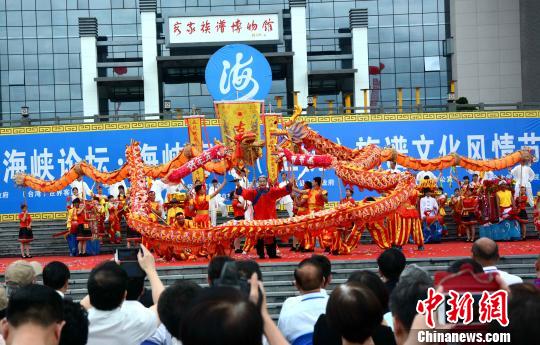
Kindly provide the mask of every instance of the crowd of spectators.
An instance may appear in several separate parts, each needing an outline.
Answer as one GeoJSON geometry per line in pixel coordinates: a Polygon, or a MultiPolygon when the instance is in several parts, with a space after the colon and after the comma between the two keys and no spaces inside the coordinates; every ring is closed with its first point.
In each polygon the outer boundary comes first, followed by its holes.
{"type": "MultiPolygon", "coordinates": [[[[88,294],[77,304],[69,298],[69,269],[62,262],[51,262],[42,269],[37,262],[14,261],[5,271],[5,287],[0,288],[0,344],[16,345],[83,344],[163,345],[264,344],[322,345],[355,344],[417,344],[417,330],[427,329],[425,318],[417,313],[418,301],[426,299],[430,288],[436,287],[433,278],[423,267],[408,263],[403,253],[396,249],[387,249],[377,259],[378,271],[360,270],[352,272],[345,282],[333,283],[332,265],[326,256],[314,255],[299,262],[292,278],[299,295],[287,298],[283,304],[276,324],[268,311],[262,273],[257,263],[249,260],[237,261],[225,256],[215,257],[209,262],[207,276],[208,288],[189,280],[179,280],[165,288],[157,273],[154,256],[142,245],[137,260],[149,283],[149,289],[144,288],[144,280],[130,278],[120,264],[114,261],[103,262],[92,269],[87,282],[88,294]],[[43,284],[38,283],[41,274],[43,284]]],[[[512,343],[525,344],[540,338],[540,256],[536,264],[537,277],[535,284],[525,283],[518,277],[496,268],[499,257],[497,243],[482,237],[472,245],[471,258],[458,260],[447,267],[448,274],[469,270],[473,273],[497,273],[500,288],[509,291],[508,312],[510,323],[507,328],[494,323],[485,326],[488,331],[511,333],[512,343]]]]}

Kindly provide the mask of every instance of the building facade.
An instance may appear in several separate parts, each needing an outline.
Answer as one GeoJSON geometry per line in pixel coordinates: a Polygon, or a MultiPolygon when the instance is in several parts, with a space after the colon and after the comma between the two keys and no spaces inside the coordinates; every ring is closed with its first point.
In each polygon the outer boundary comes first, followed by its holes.
{"type": "Polygon", "coordinates": [[[364,107],[363,89],[370,89],[367,104],[372,107],[395,108],[398,89],[402,89],[405,108],[414,106],[416,88],[420,88],[421,104],[436,106],[447,103],[448,85],[452,77],[447,41],[450,36],[450,0],[136,0],[0,0],[0,112],[3,120],[19,120],[22,106],[28,106],[32,118],[66,118],[77,116],[151,114],[160,113],[169,108],[188,114],[194,107],[204,114],[214,114],[213,101],[204,83],[204,72],[207,60],[221,45],[207,43],[171,45],[170,17],[183,18],[240,15],[243,30],[248,24],[244,19],[259,13],[278,15],[279,40],[271,42],[245,41],[265,54],[272,68],[273,79],[270,93],[264,101],[275,108],[280,97],[283,109],[292,108],[294,91],[298,92],[298,102],[305,106],[308,96],[315,96],[318,108],[333,106],[337,113],[345,104],[345,99],[350,95],[352,106],[364,107]]]}

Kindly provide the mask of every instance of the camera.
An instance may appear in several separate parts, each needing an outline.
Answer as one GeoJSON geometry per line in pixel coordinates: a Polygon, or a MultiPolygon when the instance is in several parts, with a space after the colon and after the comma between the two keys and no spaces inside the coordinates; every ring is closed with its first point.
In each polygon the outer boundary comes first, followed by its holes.
{"type": "Polygon", "coordinates": [[[144,278],[147,274],[143,271],[138,262],[137,256],[140,250],[139,248],[117,248],[115,255],[115,259],[126,272],[129,278],[144,278]]]}
{"type": "MultiPolygon", "coordinates": [[[[247,298],[249,298],[251,286],[247,278],[246,277],[242,277],[235,262],[231,261],[232,262],[226,262],[223,267],[219,278],[213,281],[213,287],[223,287],[234,288],[240,290],[243,295],[247,298]]],[[[257,303],[257,307],[260,307],[262,304],[262,292],[259,287],[259,299],[257,303]]]]}

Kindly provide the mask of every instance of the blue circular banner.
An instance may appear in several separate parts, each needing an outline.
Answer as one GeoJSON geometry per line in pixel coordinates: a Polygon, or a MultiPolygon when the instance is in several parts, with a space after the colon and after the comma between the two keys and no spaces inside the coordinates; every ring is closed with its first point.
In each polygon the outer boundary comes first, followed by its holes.
{"type": "Polygon", "coordinates": [[[269,64],[264,55],[254,48],[248,45],[240,44],[231,44],[223,47],[214,53],[209,60],[205,72],[205,78],[208,89],[215,101],[232,100],[264,100],[270,90],[272,82],[272,72],[269,64]]]}

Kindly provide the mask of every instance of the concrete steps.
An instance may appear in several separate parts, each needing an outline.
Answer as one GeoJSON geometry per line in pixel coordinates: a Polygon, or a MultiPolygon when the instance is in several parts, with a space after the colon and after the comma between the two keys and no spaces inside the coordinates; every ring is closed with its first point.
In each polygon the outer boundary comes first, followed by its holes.
{"type": "MultiPolygon", "coordinates": [[[[49,221],[34,221],[33,226],[34,240],[32,243],[32,256],[68,255],[67,242],[61,237],[53,239],[52,234],[65,230],[65,221],[61,220],[53,220],[49,221]]],[[[19,223],[0,223],[0,257],[14,257],[20,255],[19,248],[19,244],[17,240],[19,228],[19,223]]],[[[453,241],[457,239],[457,234],[456,225],[450,215],[450,210],[447,210],[447,214],[445,220],[448,231],[448,236],[444,237],[442,241],[453,241]]],[[[536,238],[538,235],[532,223],[532,209],[528,209],[528,213],[531,221],[527,227],[527,234],[529,238],[536,238]]],[[[125,242],[118,245],[109,244],[106,240],[101,248],[102,253],[113,253],[116,247],[125,246],[125,242]]],[[[366,244],[371,242],[371,238],[368,231],[364,231],[363,235],[361,239],[361,243],[366,244]]],[[[122,229],[122,238],[125,240],[126,229],[124,223],[122,229]]],[[[279,217],[286,217],[286,213],[280,210],[279,217]]],[[[291,243],[281,243],[280,246],[289,246],[291,243]]],[[[226,219],[218,218],[218,223],[221,223],[226,219]]]]}

